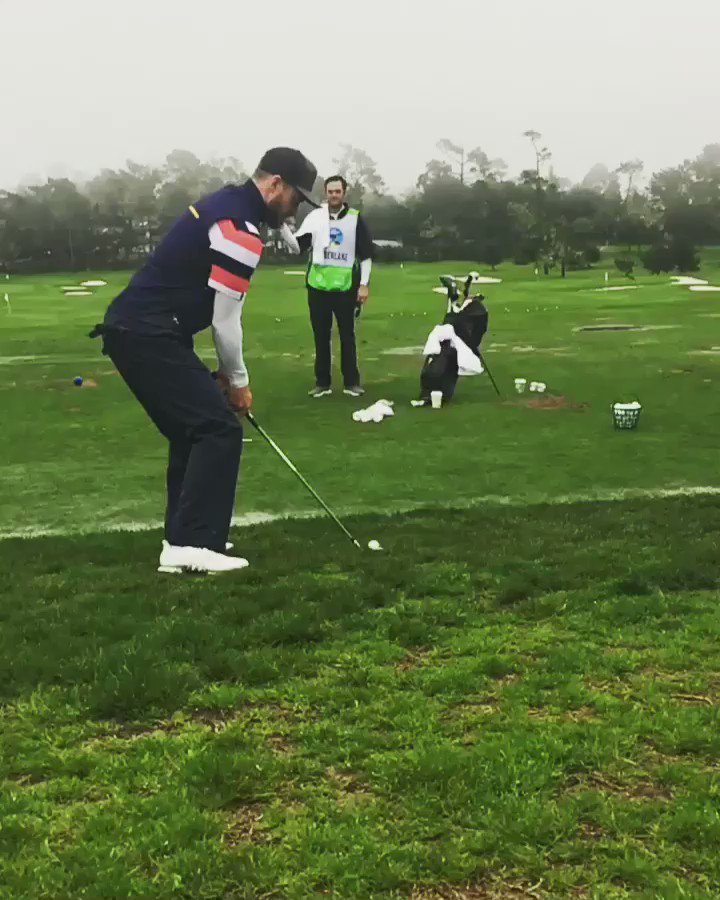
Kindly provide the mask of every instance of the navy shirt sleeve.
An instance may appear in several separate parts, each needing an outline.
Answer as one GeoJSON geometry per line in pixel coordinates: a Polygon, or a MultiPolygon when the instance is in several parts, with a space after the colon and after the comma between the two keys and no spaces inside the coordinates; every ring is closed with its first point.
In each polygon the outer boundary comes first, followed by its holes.
{"type": "Polygon", "coordinates": [[[312,235],[308,233],[296,237],[298,244],[300,248],[301,252],[306,252],[311,249],[312,245],[312,235]]]}

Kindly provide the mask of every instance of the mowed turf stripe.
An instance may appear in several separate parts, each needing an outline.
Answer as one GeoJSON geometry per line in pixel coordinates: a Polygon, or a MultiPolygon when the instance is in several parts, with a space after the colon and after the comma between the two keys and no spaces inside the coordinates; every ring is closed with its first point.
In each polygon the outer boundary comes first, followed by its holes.
{"type": "MultiPolygon", "coordinates": [[[[435,503],[401,504],[387,508],[379,513],[374,509],[352,508],[339,508],[335,511],[345,517],[374,515],[382,517],[414,512],[429,508],[448,510],[457,509],[470,509],[483,506],[503,506],[516,507],[550,505],[570,505],[599,502],[608,503],[645,499],[663,499],[677,497],[708,496],[720,495],[720,486],[701,485],[670,488],[601,490],[594,492],[573,493],[542,497],[530,497],[503,495],[491,495],[464,499],[455,499],[449,503],[435,503]]],[[[81,527],[47,528],[32,526],[15,530],[0,530],[0,540],[41,538],[96,534],[142,532],[160,530],[163,526],[163,521],[154,520],[108,523],[98,527],[81,527]]],[[[276,513],[264,512],[250,512],[233,518],[232,527],[239,528],[261,525],[284,520],[305,519],[320,517],[325,514],[319,508],[276,513]]]]}

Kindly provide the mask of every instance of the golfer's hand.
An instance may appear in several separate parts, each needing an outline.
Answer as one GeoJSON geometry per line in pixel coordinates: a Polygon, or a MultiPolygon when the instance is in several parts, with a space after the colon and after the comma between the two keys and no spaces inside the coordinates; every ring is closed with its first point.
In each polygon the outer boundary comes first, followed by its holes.
{"type": "Polygon", "coordinates": [[[364,305],[368,301],[369,295],[369,286],[360,286],[358,290],[357,301],[360,305],[364,305]]]}
{"type": "Polygon", "coordinates": [[[244,415],[251,410],[253,399],[252,393],[249,387],[237,387],[229,386],[224,390],[228,403],[233,410],[240,415],[244,415]]]}

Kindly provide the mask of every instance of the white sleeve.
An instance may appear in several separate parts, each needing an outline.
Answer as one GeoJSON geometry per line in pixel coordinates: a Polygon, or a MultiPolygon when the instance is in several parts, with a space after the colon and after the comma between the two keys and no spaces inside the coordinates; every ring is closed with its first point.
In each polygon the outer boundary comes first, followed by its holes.
{"type": "Polygon", "coordinates": [[[286,221],[279,230],[280,236],[285,243],[292,254],[300,254],[301,250],[296,238],[286,221]]]}
{"type": "Polygon", "coordinates": [[[372,261],[370,258],[362,260],[360,264],[360,286],[368,286],[372,267],[372,261]]]}
{"type": "Polygon", "coordinates": [[[245,297],[238,299],[216,290],[215,297],[212,330],[220,371],[227,376],[232,387],[246,387],[249,383],[249,376],[243,358],[243,342],[242,313],[245,297]]]}

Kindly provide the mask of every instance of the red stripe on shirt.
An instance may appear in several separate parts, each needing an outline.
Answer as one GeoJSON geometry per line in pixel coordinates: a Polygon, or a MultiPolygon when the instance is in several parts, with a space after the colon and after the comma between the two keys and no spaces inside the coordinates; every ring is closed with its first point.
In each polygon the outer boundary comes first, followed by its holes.
{"type": "Polygon", "coordinates": [[[249,289],[250,284],[249,280],[233,274],[216,265],[211,266],[210,279],[229,288],[234,291],[241,293],[247,293],[249,289]]]}
{"type": "Polygon", "coordinates": [[[249,233],[236,228],[232,221],[228,220],[224,220],[217,222],[223,235],[227,239],[258,255],[262,254],[264,246],[262,240],[258,237],[249,233]]]}

